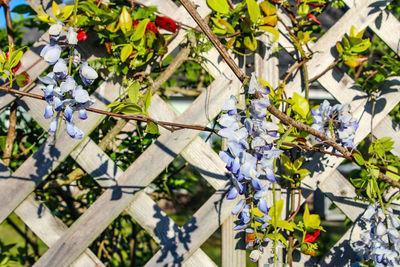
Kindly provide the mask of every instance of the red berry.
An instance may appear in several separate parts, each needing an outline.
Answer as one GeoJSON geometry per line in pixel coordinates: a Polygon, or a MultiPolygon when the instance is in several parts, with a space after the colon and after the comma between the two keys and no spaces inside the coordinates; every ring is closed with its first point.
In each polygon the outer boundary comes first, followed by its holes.
{"type": "Polygon", "coordinates": [[[177,28],[177,26],[176,22],[171,19],[167,17],[164,17],[156,16],[156,20],[155,21],[156,25],[157,25],[162,28],[168,31],[172,32],[176,32],[177,28]]]}
{"type": "Polygon", "coordinates": [[[151,22],[148,22],[147,27],[146,25],[146,30],[150,31],[154,33],[158,33],[158,30],[156,25],[151,22]]]}
{"type": "Polygon", "coordinates": [[[133,26],[135,29],[136,27],[139,23],[140,22],[136,20],[132,20],[133,26]]]}
{"type": "Polygon", "coordinates": [[[77,37],[78,41],[85,40],[87,39],[87,36],[84,30],[82,30],[78,32],[77,37]]]}

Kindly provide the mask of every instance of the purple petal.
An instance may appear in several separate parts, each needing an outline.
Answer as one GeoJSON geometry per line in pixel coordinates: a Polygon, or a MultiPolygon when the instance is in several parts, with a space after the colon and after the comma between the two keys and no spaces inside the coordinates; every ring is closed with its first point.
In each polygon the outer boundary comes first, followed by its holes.
{"type": "Polygon", "coordinates": [[[73,111],[71,107],[69,106],[67,106],[64,111],[64,116],[66,120],[66,121],[71,122],[72,122],[73,116],[73,111]]]}
{"type": "Polygon", "coordinates": [[[45,107],[45,111],[44,116],[45,119],[49,119],[54,115],[54,111],[52,106],[49,105],[45,107]]]}
{"type": "Polygon", "coordinates": [[[237,189],[234,185],[234,188],[233,186],[227,195],[227,199],[230,200],[235,199],[238,195],[239,194],[237,189]]]}
{"type": "Polygon", "coordinates": [[[49,126],[49,130],[47,130],[51,133],[55,133],[57,129],[58,125],[58,117],[54,117],[49,126]]]}
{"type": "Polygon", "coordinates": [[[238,214],[242,209],[245,203],[244,199],[243,199],[241,200],[240,200],[233,210],[230,212],[234,215],[238,214]]]}
{"type": "Polygon", "coordinates": [[[261,190],[262,187],[260,182],[258,178],[252,178],[252,184],[255,190],[257,191],[261,190]]]}
{"type": "Polygon", "coordinates": [[[78,111],[78,118],[82,120],[86,120],[87,118],[87,113],[85,109],[82,109],[78,111]]]}
{"type": "Polygon", "coordinates": [[[258,209],[265,214],[269,213],[268,212],[268,208],[266,200],[263,198],[262,197],[259,201],[258,205],[258,209]]]}

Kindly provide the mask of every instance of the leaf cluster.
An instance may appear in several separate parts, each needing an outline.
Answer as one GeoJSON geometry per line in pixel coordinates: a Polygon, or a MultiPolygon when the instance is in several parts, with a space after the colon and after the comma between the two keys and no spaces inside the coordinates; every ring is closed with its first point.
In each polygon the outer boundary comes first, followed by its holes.
{"type": "Polygon", "coordinates": [[[218,36],[232,35],[225,43],[226,47],[231,49],[236,52],[240,53],[246,49],[254,51],[258,48],[256,37],[264,33],[272,34],[275,42],[279,37],[279,32],[275,27],[277,23],[277,9],[274,3],[268,1],[264,1],[259,4],[254,0],[244,0],[233,9],[231,8],[226,0],[206,0],[209,7],[214,11],[210,21],[213,32],[218,36]]]}

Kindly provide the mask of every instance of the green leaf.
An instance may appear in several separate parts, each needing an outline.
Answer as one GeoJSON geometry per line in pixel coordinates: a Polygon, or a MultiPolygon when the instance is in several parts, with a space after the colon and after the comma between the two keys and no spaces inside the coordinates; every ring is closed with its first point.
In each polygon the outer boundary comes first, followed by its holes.
{"type": "Polygon", "coordinates": [[[298,170],[302,165],[305,158],[304,156],[301,157],[295,160],[295,162],[293,164],[295,170],[298,170]]]}
{"type": "Polygon", "coordinates": [[[293,95],[292,101],[293,105],[293,111],[294,111],[300,115],[305,120],[309,111],[309,105],[307,100],[303,97],[297,93],[295,92],[293,95]]]}
{"type": "Polygon", "coordinates": [[[271,16],[276,14],[277,10],[276,5],[268,1],[263,1],[265,2],[260,3],[260,6],[266,16],[271,16]]]}
{"type": "Polygon", "coordinates": [[[290,231],[294,231],[294,227],[296,226],[294,222],[289,222],[285,220],[280,220],[279,222],[278,220],[277,226],[278,228],[282,228],[290,231]]]}
{"type": "Polygon", "coordinates": [[[21,88],[25,86],[31,81],[30,77],[26,71],[25,71],[21,73],[16,76],[16,81],[19,87],[21,88]]]}
{"type": "Polygon", "coordinates": [[[274,203],[276,204],[272,206],[268,212],[268,215],[271,216],[271,220],[270,221],[272,225],[276,226],[275,223],[276,220],[278,222],[282,212],[284,204],[284,200],[282,199],[274,203]]]}
{"type": "Polygon", "coordinates": [[[56,23],[56,20],[51,17],[44,12],[41,6],[39,6],[38,9],[39,13],[37,17],[40,20],[46,23],[56,23]]]}
{"type": "Polygon", "coordinates": [[[144,109],[146,112],[149,107],[151,103],[152,94],[151,90],[148,90],[145,96],[143,101],[144,103],[144,109]]]}
{"type": "Polygon", "coordinates": [[[246,0],[247,6],[248,6],[248,10],[250,18],[251,21],[255,24],[257,24],[261,16],[260,8],[256,1],[254,0],[246,0]]]}
{"type": "Polygon", "coordinates": [[[342,55],[343,53],[343,47],[341,43],[339,42],[336,43],[336,48],[339,54],[342,55]]]}
{"type": "Polygon", "coordinates": [[[298,9],[297,14],[304,18],[305,17],[309,14],[309,7],[307,3],[308,2],[304,2],[304,3],[300,5],[298,9]]]}
{"type": "Polygon", "coordinates": [[[277,41],[279,38],[279,32],[276,28],[269,26],[259,26],[259,29],[272,34],[274,38],[274,41],[277,41]]]}
{"type": "Polygon", "coordinates": [[[30,15],[35,15],[36,13],[33,8],[28,5],[24,4],[16,6],[12,9],[13,14],[14,13],[21,14],[26,14],[28,13],[30,15]]]}
{"type": "Polygon", "coordinates": [[[65,6],[60,13],[56,16],[60,21],[64,21],[68,19],[71,15],[73,11],[74,7],[75,6],[70,5],[69,6],[65,6]]]}
{"type": "Polygon", "coordinates": [[[138,105],[133,103],[123,103],[125,104],[121,106],[116,108],[115,111],[115,112],[127,114],[139,114],[143,113],[143,112],[142,108],[138,105]]]}
{"type": "Polygon", "coordinates": [[[255,39],[253,34],[250,36],[245,36],[244,39],[244,44],[246,47],[252,51],[255,51],[257,48],[257,40],[255,39]]]}
{"type": "Polygon", "coordinates": [[[363,188],[363,186],[365,183],[365,179],[359,178],[350,178],[351,183],[357,188],[363,188]]]}
{"type": "Polygon", "coordinates": [[[367,50],[371,45],[371,43],[369,39],[365,39],[367,40],[362,40],[361,42],[356,45],[354,45],[350,48],[350,52],[357,53],[361,53],[367,50]]]}
{"type": "MultiPolygon", "coordinates": [[[[400,180],[400,176],[397,175],[391,172],[387,171],[386,172],[385,174],[387,174],[385,175],[392,179],[396,181],[399,181],[400,180]]],[[[399,172],[398,168],[397,168],[393,166],[389,165],[390,166],[386,166],[388,167],[386,168],[390,170],[398,173],[399,172]]]]}
{"type": "Polygon", "coordinates": [[[60,9],[57,3],[55,2],[57,1],[53,1],[52,3],[52,7],[53,13],[56,17],[57,16],[60,14],[60,9]]]}
{"type": "Polygon", "coordinates": [[[306,169],[301,169],[296,172],[296,173],[300,175],[300,180],[302,180],[310,174],[312,173],[308,170],[306,169]]]}
{"type": "Polygon", "coordinates": [[[137,81],[136,81],[132,83],[128,89],[128,96],[131,102],[137,104],[139,97],[140,83],[137,81]]]}
{"type": "Polygon", "coordinates": [[[293,163],[292,163],[290,159],[286,154],[282,153],[281,156],[281,158],[283,165],[288,172],[292,174],[294,173],[293,163]]]}
{"type": "MultiPolygon", "coordinates": [[[[131,31],[133,26],[132,21],[131,15],[130,15],[125,6],[122,9],[119,19],[120,28],[121,30],[124,34],[125,35],[129,34],[131,31]]],[[[144,30],[142,35],[143,37],[144,32],[144,30]]],[[[140,36],[138,39],[141,38],[140,36]]],[[[146,24],[147,26],[147,23],[146,24]]]]}
{"type": "Polygon", "coordinates": [[[127,44],[125,45],[124,45],[121,51],[120,58],[122,62],[125,62],[126,60],[131,54],[133,50],[133,48],[131,44],[127,44]]]}
{"type": "Polygon", "coordinates": [[[145,33],[146,27],[149,21],[149,19],[145,19],[139,22],[139,23],[134,30],[132,37],[131,35],[131,40],[133,41],[137,41],[143,38],[143,37],[145,33]]]}
{"type": "Polygon", "coordinates": [[[284,244],[286,245],[284,246],[288,246],[287,243],[287,241],[285,237],[280,233],[271,233],[264,236],[272,240],[276,241],[280,241],[284,244]]]}
{"type": "Polygon", "coordinates": [[[157,7],[155,6],[151,6],[147,8],[142,7],[137,10],[136,12],[133,12],[133,19],[136,20],[141,20],[147,18],[151,15],[156,11],[157,11],[157,7]]]}
{"type": "Polygon", "coordinates": [[[151,122],[149,123],[148,123],[146,128],[145,131],[146,133],[153,134],[159,134],[159,130],[157,125],[155,123],[151,122]]]}
{"type": "Polygon", "coordinates": [[[0,146],[3,152],[5,149],[6,143],[7,137],[8,136],[0,136],[0,146]]]}
{"type": "Polygon", "coordinates": [[[305,210],[303,216],[303,221],[307,232],[309,232],[317,229],[321,229],[320,223],[320,219],[319,215],[315,214],[310,214],[308,207],[308,204],[305,205],[305,210]]]}
{"type": "Polygon", "coordinates": [[[355,151],[353,154],[353,158],[354,158],[358,165],[363,166],[365,163],[365,161],[363,157],[359,151],[355,151]]]}
{"type": "Polygon", "coordinates": [[[228,14],[229,12],[229,5],[227,1],[225,0],[207,0],[207,3],[209,7],[213,10],[222,14],[228,14]]]}
{"type": "Polygon", "coordinates": [[[10,60],[10,64],[11,68],[13,68],[17,66],[20,61],[20,60],[23,55],[23,51],[21,50],[16,50],[18,51],[14,51],[11,56],[10,60]]]}

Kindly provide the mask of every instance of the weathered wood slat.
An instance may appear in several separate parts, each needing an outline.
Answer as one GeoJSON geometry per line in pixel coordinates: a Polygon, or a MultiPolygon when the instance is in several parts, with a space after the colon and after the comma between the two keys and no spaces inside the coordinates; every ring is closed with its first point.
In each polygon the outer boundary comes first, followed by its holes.
{"type": "Polygon", "coordinates": [[[354,224],[342,237],[328,253],[322,258],[318,264],[318,266],[351,266],[351,263],[354,263],[356,259],[356,254],[351,246],[352,243],[361,239],[361,235],[365,227],[365,223],[358,219],[354,224]]]}
{"type": "MultiPolygon", "coordinates": [[[[64,233],[68,228],[61,220],[54,216],[50,210],[42,203],[36,200],[34,196],[31,193],[15,210],[16,215],[21,218],[28,227],[49,247],[53,245],[64,233]]],[[[90,266],[105,266],[88,248],[85,251],[71,266],[89,267],[90,266]]]]}
{"type": "MultiPolygon", "coordinates": [[[[33,194],[31,194],[14,210],[15,214],[48,246],[50,247],[65,231],[67,227],[61,220],[54,216],[50,210],[42,203],[36,200],[33,194]]],[[[89,266],[104,266],[102,262],[88,249],[71,265],[84,267],[89,266]]],[[[7,167],[0,160],[0,169],[7,169],[7,167]]]]}
{"type": "MultiPolygon", "coordinates": [[[[24,199],[27,196],[33,191],[35,187],[49,175],[50,171],[57,167],[71,152],[82,140],[71,139],[66,131],[62,131],[57,138],[57,142],[53,143],[53,137],[49,137],[39,148],[34,154],[30,156],[16,172],[11,174],[6,170],[0,174],[0,201],[5,204],[0,207],[0,222],[4,220],[24,199]]],[[[106,90],[106,87],[115,87],[115,81],[109,81],[104,83],[98,88],[97,93],[104,98],[97,100],[94,106],[104,110],[109,103],[118,96],[118,90],[106,90]]],[[[43,122],[38,122],[42,125],[49,124],[41,116],[44,106],[42,101],[28,98],[24,100],[26,109],[32,113],[35,113],[37,118],[42,118],[43,122]]],[[[102,117],[98,114],[90,114],[90,121],[81,121],[77,122],[78,127],[84,132],[88,133],[99,123],[102,117]]],[[[36,87],[33,91],[37,93],[41,91],[36,87]]]]}

